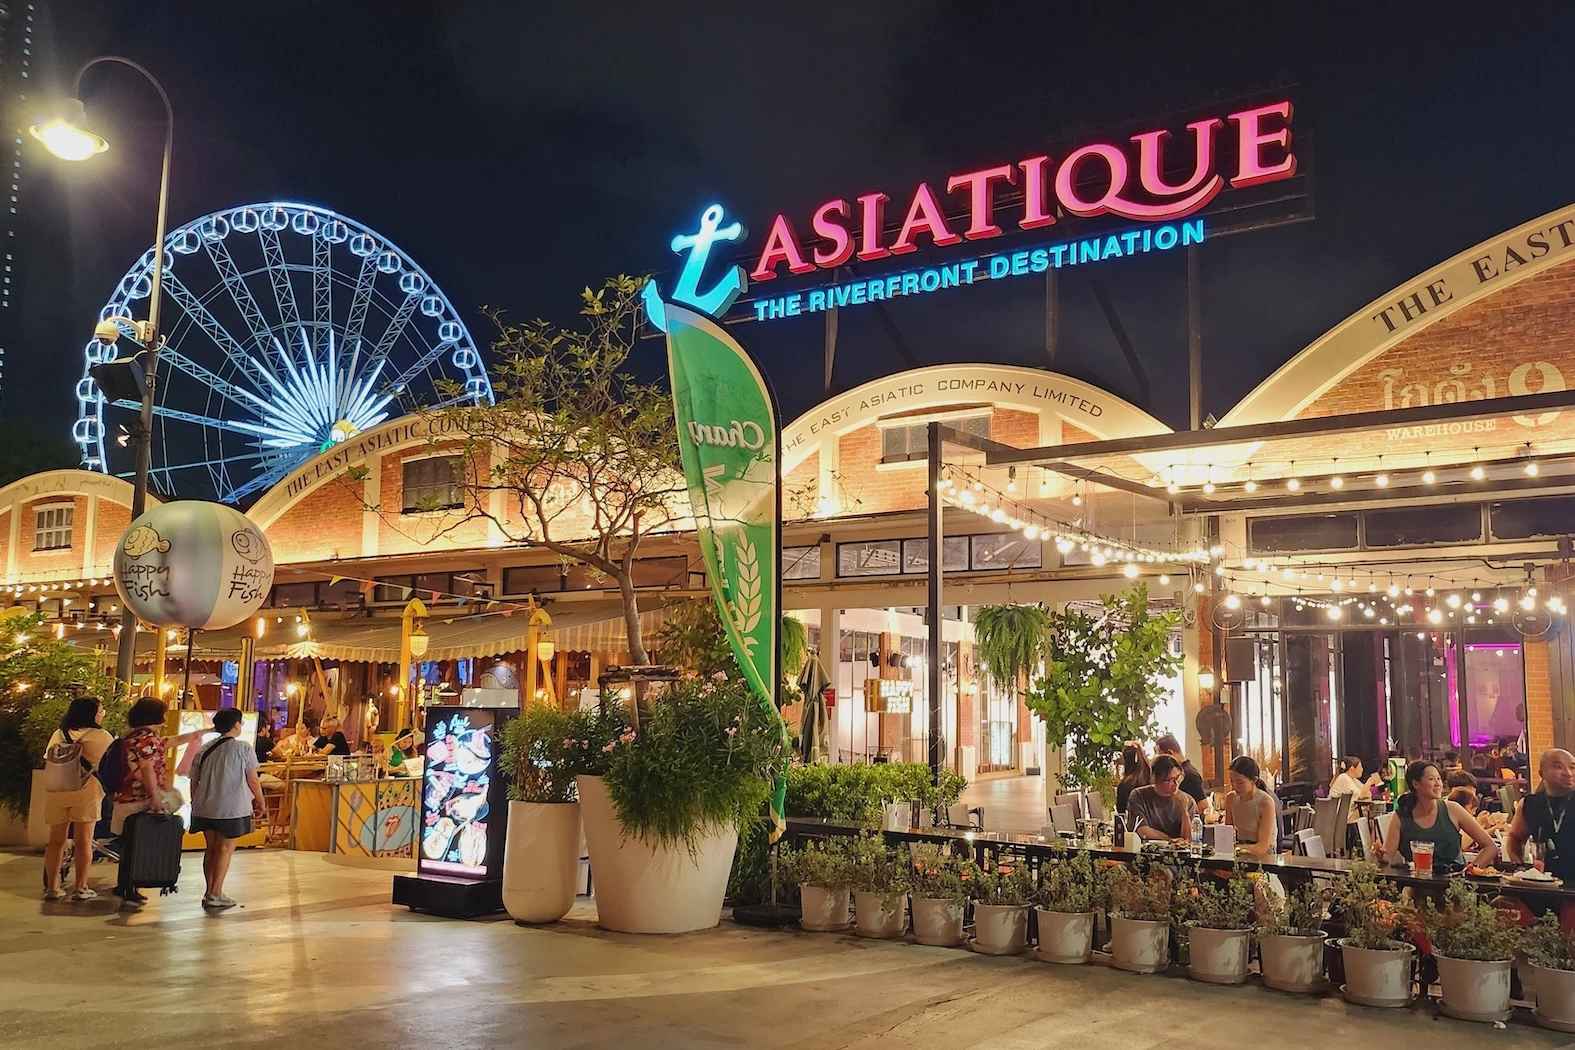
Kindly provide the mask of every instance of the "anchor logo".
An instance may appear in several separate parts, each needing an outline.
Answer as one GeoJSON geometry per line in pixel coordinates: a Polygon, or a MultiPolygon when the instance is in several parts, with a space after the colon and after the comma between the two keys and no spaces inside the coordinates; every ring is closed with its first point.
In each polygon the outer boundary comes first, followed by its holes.
{"type": "MultiPolygon", "coordinates": [[[[720,204],[712,204],[702,213],[699,231],[692,235],[678,235],[670,242],[673,253],[688,254],[669,300],[693,307],[713,318],[720,319],[748,286],[743,267],[735,265],[708,291],[703,294],[697,289],[713,243],[717,241],[741,241],[745,235],[744,227],[736,221],[722,228],[723,209],[720,204]]],[[[645,285],[642,293],[648,315],[654,326],[661,331],[667,331],[666,305],[654,280],[645,285]]]]}

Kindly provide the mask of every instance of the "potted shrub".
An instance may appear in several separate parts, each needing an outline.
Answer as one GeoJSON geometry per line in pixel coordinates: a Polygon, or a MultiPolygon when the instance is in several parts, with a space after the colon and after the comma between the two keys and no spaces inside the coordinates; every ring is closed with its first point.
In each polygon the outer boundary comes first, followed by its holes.
{"type": "Polygon", "coordinates": [[[855,932],[861,936],[880,938],[894,938],[902,936],[907,927],[907,911],[910,870],[905,848],[902,854],[888,848],[880,834],[860,835],[850,847],[851,871],[855,905],[855,932]]]}
{"type": "Polygon", "coordinates": [[[740,829],[759,819],[781,754],[781,733],[746,685],[719,672],[708,679],[689,674],[663,692],[636,734],[626,731],[603,745],[605,776],[581,775],[577,781],[588,847],[595,875],[599,925],[620,932],[669,933],[708,928],[718,923],[740,829]]]}
{"type": "Polygon", "coordinates": [[[564,710],[538,703],[527,707],[503,728],[501,763],[510,796],[502,888],[503,903],[510,916],[518,923],[551,923],[561,918],[573,905],[577,887],[582,823],[574,778],[592,767],[591,756],[607,744],[597,728],[608,721],[585,712],[564,710]]]}
{"type": "Polygon", "coordinates": [[[851,869],[847,844],[840,839],[833,838],[820,842],[808,841],[801,848],[782,851],[780,866],[783,876],[800,887],[802,910],[800,924],[803,929],[818,932],[833,932],[843,930],[849,926],[851,869]]]}
{"type": "Polygon", "coordinates": [[[1044,961],[1068,964],[1084,964],[1091,958],[1096,909],[1105,905],[1105,867],[1086,850],[1075,850],[1041,866],[1039,885],[1034,898],[1038,935],[1037,956],[1044,961]]]}
{"type": "Polygon", "coordinates": [[[1328,892],[1315,883],[1307,882],[1287,892],[1284,896],[1274,895],[1269,898],[1260,915],[1258,925],[1261,973],[1265,985],[1276,990],[1305,993],[1320,991],[1324,985],[1324,956],[1325,944],[1322,927],[1326,914],[1328,892]]]}
{"type": "Polygon", "coordinates": [[[1339,941],[1346,980],[1342,990],[1346,1000],[1361,1005],[1392,1008],[1407,1006],[1412,998],[1412,974],[1415,947],[1400,940],[1397,935],[1413,916],[1413,909],[1401,899],[1394,883],[1378,881],[1376,865],[1357,864],[1337,892],[1338,908],[1347,929],[1347,935],[1339,941]]]}
{"type": "Polygon", "coordinates": [[[914,939],[921,944],[954,948],[964,942],[964,924],[971,887],[981,874],[972,860],[958,857],[945,846],[923,842],[912,847],[911,908],[914,939]]]}
{"type": "Polygon", "coordinates": [[[1550,913],[1542,916],[1536,924],[1521,932],[1520,947],[1526,958],[1526,988],[1536,1003],[1532,1018],[1542,1027],[1564,1032],[1575,1032],[1575,937],[1562,930],[1557,913],[1550,913]]]}
{"type": "Polygon", "coordinates": [[[974,902],[974,935],[969,947],[978,952],[994,955],[1009,955],[1021,953],[1027,947],[1027,914],[1035,893],[1035,886],[1026,861],[1019,859],[1009,867],[1001,867],[998,861],[991,864],[973,881],[971,896],[974,902]]]}
{"type": "Polygon", "coordinates": [[[1255,900],[1253,881],[1239,870],[1222,879],[1211,873],[1194,871],[1192,877],[1182,882],[1174,907],[1176,918],[1186,930],[1189,950],[1188,973],[1193,979],[1216,984],[1238,984],[1245,981],[1248,971],[1255,900]]]}
{"type": "Polygon", "coordinates": [[[1438,965],[1441,989],[1440,1010],[1448,1016],[1469,1021],[1497,1022],[1506,1020],[1513,1014],[1510,1005],[1511,962],[1518,938],[1514,918],[1479,900],[1474,885],[1456,879],[1448,885],[1442,910],[1429,900],[1424,920],[1438,965]]]}
{"type": "Polygon", "coordinates": [[[1152,869],[1142,874],[1124,866],[1114,870],[1108,883],[1112,911],[1110,952],[1112,964],[1121,969],[1138,973],[1158,973],[1168,968],[1172,894],[1170,876],[1162,869],[1152,869]]]}

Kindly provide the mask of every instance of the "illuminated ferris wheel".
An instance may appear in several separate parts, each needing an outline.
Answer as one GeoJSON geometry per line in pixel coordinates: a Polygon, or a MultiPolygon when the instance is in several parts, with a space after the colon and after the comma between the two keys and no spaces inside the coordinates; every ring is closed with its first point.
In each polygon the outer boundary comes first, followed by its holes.
{"type": "MultiPolygon", "coordinates": [[[[168,234],[164,247],[164,348],[160,356],[155,394],[151,487],[159,493],[240,502],[266,489],[307,458],[397,415],[421,407],[490,401],[493,393],[480,355],[465,325],[433,280],[394,244],[363,224],[322,207],[273,201],[242,206],[203,216],[168,234]]],[[[124,439],[136,421],[136,401],[107,402],[86,370],[118,353],[95,338],[87,343],[73,435],[88,469],[130,475],[135,444],[124,439]]],[[[151,248],[122,279],[100,314],[100,320],[145,316],[154,256],[151,248]]],[[[135,332],[122,322],[123,343],[135,332]]]]}

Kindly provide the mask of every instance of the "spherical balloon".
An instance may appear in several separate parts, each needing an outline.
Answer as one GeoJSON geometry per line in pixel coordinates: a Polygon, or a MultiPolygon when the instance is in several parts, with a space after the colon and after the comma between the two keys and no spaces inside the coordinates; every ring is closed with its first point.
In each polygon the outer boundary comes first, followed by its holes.
{"type": "Polygon", "coordinates": [[[222,504],[199,501],[177,501],[157,506],[133,521],[119,543],[114,558],[114,580],[122,601],[144,622],[161,627],[181,626],[198,629],[223,629],[239,623],[260,607],[270,592],[274,570],[271,549],[261,529],[240,512],[222,504]]]}

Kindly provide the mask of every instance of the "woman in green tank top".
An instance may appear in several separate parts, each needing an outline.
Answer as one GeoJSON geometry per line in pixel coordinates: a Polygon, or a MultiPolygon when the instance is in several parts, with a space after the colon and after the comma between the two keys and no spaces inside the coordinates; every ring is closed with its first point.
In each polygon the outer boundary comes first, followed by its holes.
{"type": "Polygon", "coordinates": [[[1412,844],[1416,842],[1432,842],[1435,869],[1462,865],[1461,833],[1468,835],[1476,844],[1479,850],[1474,863],[1484,867],[1491,865],[1497,855],[1497,847],[1492,839],[1463,807],[1444,798],[1444,780],[1438,767],[1427,761],[1416,761],[1407,766],[1404,777],[1405,791],[1396,805],[1396,818],[1390,822],[1384,843],[1384,855],[1391,864],[1412,860],[1412,844]]]}

